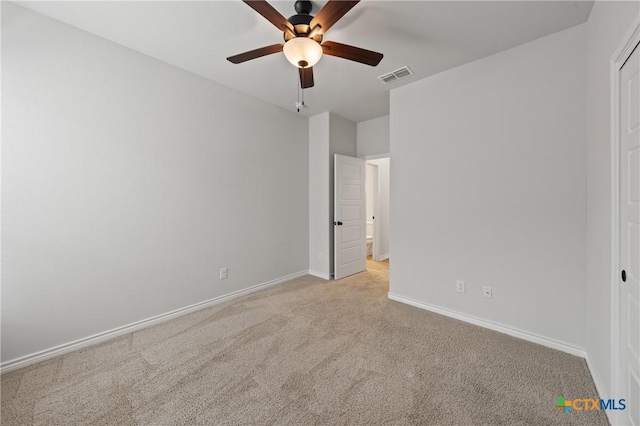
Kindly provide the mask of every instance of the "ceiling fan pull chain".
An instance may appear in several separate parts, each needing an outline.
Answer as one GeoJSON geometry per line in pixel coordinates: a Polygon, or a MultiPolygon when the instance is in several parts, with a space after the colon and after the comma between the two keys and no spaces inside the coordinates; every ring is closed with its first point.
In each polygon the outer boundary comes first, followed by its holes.
{"type": "Polygon", "coordinates": [[[299,79],[297,78],[296,77],[297,96],[297,102],[298,100],[297,104],[296,102],[297,112],[300,112],[301,99],[300,98],[301,85],[299,79]]]}

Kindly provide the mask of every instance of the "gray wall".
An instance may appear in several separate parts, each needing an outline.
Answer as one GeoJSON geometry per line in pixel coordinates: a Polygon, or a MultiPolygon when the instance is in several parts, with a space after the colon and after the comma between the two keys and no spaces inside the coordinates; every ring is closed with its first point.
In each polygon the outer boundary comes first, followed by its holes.
{"type": "Polygon", "coordinates": [[[333,189],[329,187],[330,174],[329,161],[329,124],[330,116],[329,111],[309,118],[309,246],[309,268],[311,274],[327,279],[331,276],[330,262],[332,250],[330,246],[330,233],[334,232],[330,225],[333,219],[333,212],[330,208],[329,200],[333,193],[333,189]]]}
{"type": "Polygon", "coordinates": [[[390,119],[388,115],[374,119],[357,123],[357,156],[361,158],[368,156],[390,153],[390,132],[389,127],[390,119]]]}
{"type": "Polygon", "coordinates": [[[308,119],[264,103],[131,50],[6,2],[2,3],[2,151],[2,362],[308,269],[308,119]],[[229,267],[229,279],[220,281],[218,276],[220,267],[229,267]]]}
{"type": "Polygon", "coordinates": [[[423,303],[504,325],[578,348],[585,348],[584,314],[586,214],[585,209],[585,27],[580,25],[391,91],[391,151],[393,155],[391,174],[391,251],[394,255],[389,292],[423,303]],[[456,279],[466,280],[467,294],[455,293],[456,279]],[[493,300],[481,298],[484,285],[493,286],[493,300]]]}

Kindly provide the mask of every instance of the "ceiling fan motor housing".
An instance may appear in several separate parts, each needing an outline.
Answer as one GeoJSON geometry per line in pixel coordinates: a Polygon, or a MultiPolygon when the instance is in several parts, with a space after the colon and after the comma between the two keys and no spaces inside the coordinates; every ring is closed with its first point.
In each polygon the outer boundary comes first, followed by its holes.
{"type": "MultiPolygon", "coordinates": [[[[311,1],[305,0],[297,0],[294,5],[295,10],[297,14],[290,17],[287,20],[293,25],[296,36],[306,36],[311,31],[310,24],[314,17],[310,14],[313,8],[311,1]]],[[[322,41],[322,34],[316,34],[311,38],[319,43],[322,41]]],[[[292,39],[293,35],[285,31],[284,36],[285,41],[292,39]]]]}
{"type": "Polygon", "coordinates": [[[310,23],[313,18],[314,17],[308,14],[297,14],[288,18],[288,20],[294,27],[298,25],[306,25],[308,29],[310,23]]]}

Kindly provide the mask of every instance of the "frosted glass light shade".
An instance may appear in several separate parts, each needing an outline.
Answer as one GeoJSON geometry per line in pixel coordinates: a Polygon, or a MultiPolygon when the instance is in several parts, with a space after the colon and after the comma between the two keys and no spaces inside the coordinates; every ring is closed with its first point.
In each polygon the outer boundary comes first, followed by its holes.
{"type": "Polygon", "coordinates": [[[306,37],[296,37],[286,42],[283,49],[285,57],[295,66],[301,68],[306,68],[314,66],[319,61],[322,56],[322,48],[318,42],[306,37]]]}

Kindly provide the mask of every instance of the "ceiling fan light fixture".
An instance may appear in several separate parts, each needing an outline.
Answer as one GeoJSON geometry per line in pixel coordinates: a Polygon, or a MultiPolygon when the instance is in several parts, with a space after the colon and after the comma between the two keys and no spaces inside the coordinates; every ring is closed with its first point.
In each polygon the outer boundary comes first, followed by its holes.
{"type": "Polygon", "coordinates": [[[296,37],[286,42],[283,49],[284,55],[290,63],[299,68],[305,68],[312,67],[319,61],[322,56],[323,52],[322,48],[319,43],[310,38],[304,37],[296,37]]]}

